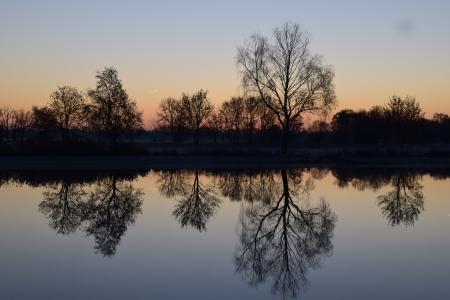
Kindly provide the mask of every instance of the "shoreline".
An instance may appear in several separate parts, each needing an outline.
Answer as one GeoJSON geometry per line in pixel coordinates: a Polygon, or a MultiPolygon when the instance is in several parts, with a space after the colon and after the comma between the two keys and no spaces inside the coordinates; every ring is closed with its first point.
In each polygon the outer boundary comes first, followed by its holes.
{"type": "Polygon", "coordinates": [[[59,156],[0,156],[0,171],[104,171],[127,170],[149,170],[154,169],[163,170],[186,169],[272,169],[295,168],[322,168],[333,167],[370,168],[433,169],[450,169],[450,158],[442,157],[375,157],[348,157],[328,159],[320,158],[306,158],[295,156],[288,157],[266,156],[142,156],[125,155],[121,156],[72,156],[63,155],[59,156]]]}

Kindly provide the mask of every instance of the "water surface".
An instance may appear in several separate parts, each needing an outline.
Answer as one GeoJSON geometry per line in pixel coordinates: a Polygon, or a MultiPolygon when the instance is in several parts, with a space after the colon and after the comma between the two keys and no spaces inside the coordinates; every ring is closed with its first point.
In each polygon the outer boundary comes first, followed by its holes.
{"type": "Polygon", "coordinates": [[[29,173],[0,173],[0,291],[2,299],[276,299],[288,298],[311,299],[450,299],[450,202],[448,198],[450,172],[440,171],[360,169],[299,169],[295,170],[243,171],[214,171],[196,170],[98,173],[87,172],[29,173]]]}

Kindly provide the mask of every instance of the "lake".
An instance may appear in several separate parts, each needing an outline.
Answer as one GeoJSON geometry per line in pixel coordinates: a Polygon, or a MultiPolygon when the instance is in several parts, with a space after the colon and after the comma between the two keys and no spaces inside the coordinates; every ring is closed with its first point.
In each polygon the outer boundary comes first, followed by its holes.
{"type": "Polygon", "coordinates": [[[0,299],[305,299],[450,299],[450,171],[438,170],[342,168],[310,169],[279,170],[207,170],[100,172],[0,172],[0,299]]]}

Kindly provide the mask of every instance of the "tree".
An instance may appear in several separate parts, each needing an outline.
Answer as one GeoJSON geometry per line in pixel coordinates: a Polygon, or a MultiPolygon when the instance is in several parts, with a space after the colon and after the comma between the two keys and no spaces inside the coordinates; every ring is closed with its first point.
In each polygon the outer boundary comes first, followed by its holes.
{"type": "Polygon", "coordinates": [[[58,89],[52,93],[50,97],[51,98],[50,107],[62,131],[63,140],[67,140],[69,137],[69,130],[76,127],[78,125],[80,125],[84,115],[84,107],[85,107],[83,94],[73,87],[69,86],[64,86],[56,88],[58,89]]]}
{"type": "Polygon", "coordinates": [[[0,138],[4,138],[5,140],[9,140],[10,136],[10,131],[12,124],[13,120],[14,112],[12,108],[5,106],[7,107],[0,107],[0,134],[1,132],[0,138]]]}
{"type": "Polygon", "coordinates": [[[257,127],[257,120],[258,108],[260,104],[260,100],[256,97],[250,96],[252,97],[246,97],[244,100],[244,115],[245,113],[244,119],[246,132],[248,136],[249,141],[252,142],[253,134],[257,127]]]}
{"type": "Polygon", "coordinates": [[[244,122],[244,114],[245,106],[244,101],[242,97],[234,97],[229,101],[223,102],[219,113],[225,124],[225,128],[233,133],[233,136],[235,140],[237,139],[243,126],[244,122]]]}
{"type": "Polygon", "coordinates": [[[183,107],[186,117],[187,124],[191,130],[193,130],[195,134],[195,149],[198,151],[200,134],[200,130],[206,123],[213,111],[213,105],[209,101],[207,97],[207,91],[201,90],[191,96],[183,95],[182,99],[183,107]]]}
{"type": "Polygon", "coordinates": [[[13,120],[11,130],[12,128],[13,135],[13,139],[20,138],[18,139],[23,140],[25,137],[25,133],[27,129],[31,126],[32,120],[32,116],[30,112],[29,111],[21,110],[15,110],[13,114],[13,120]]]}
{"type": "Polygon", "coordinates": [[[408,96],[404,98],[394,95],[390,99],[386,106],[386,114],[389,119],[395,121],[414,121],[418,120],[424,116],[419,104],[414,97],[408,96]]]}
{"type": "Polygon", "coordinates": [[[331,67],[323,64],[320,56],[310,54],[310,37],[296,24],[286,23],[280,28],[274,28],[273,37],[270,41],[267,37],[257,34],[252,35],[243,47],[238,48],[237,62],[242,73],[242,83],[247,92],[258,95],[262,101],[276,116],[282,128],[281,151],[284,155],[287,151],[289,135],[292,125],[299,121],[304,113],[327,114],[336,102],[333,83],[334,73],[331,67]]]}
{"type": "Polygon", "coordinates": [[[42,107],[40,108],[35,106],[33,107],[32,108],[32,127],[36,129],[38,132],[40,138],[42,138],[47,131],[53,130],[57,128],[57,121],[51,109],[47,107],[42,107]]]}
{"type": "Polygon", "coordinates": [[[110,67],[98,72],[96,76],[97,80],[96,89],[87,91],[91,101],[87,108],[91,128],[98,131],[106,133],[109,137],[110,142],[115,145],[119,136],[126,131],[136,130],[142,128],[142,112],[138,111],[136,103],[130,99],[126,91],[122,86],[122,83],[118,76],[117,69],[110,67]]]}
{"type": "Polygon", "coordinates": [[[169,97],[161,101],[159,105],[158,118],[157,122],[159,127],[163,129],[167,129],[172,136],[173,140],[175,140],[181,137],[181,132],[185,126],[185,118],[182,103],[181,101],[174,98],[169,97]]]}

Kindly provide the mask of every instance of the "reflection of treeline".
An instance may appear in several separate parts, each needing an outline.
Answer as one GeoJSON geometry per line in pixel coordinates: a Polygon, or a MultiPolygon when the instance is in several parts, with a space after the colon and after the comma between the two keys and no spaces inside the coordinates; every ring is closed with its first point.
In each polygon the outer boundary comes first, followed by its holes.
{"type": "Polygon", "coordinates": [[[144,176],[149,172],[145,171],[133,171],[95,172],[73,171],[48,171],[44,172],[36,171],[2,171],[0,174],[0,185],[9,183],[21,185],[27,185],[33,187],[46,186],[60,183],[61,182],[65,182],[71,184],[91,184],[109,177],[113,176],[121,180],[134,180],[139,176],[144,176]]]}
{"type": "Polygon", "coordinates": [[[218,193],[233,201],[245,201],[241,207],[238,227],[239,243],[236,248],[234,259],[236,270],[250,286],[257,286],[265,282],[270,282],[274,293],[278,293],[284,296],[295,296],[303,292],[307,282],[306,275],[309,269],[320,267],[322,258],[331,254],[333,246],[331,241],[337,218],[327,203],[323,200],[313,204],[310,202],[309,195],[314,188],[313,179],[302,170],[284,170],[245,172],[203,172],[196,170],[192,171],[162,171],[158,173],[161,195],[178,198],[173,214],[183,227],[188,225],[200,231],[206,230],[206,223],[213,215],[219,204],[218,193]]]}
{"type": "MultiPolygon", "coordinates": [[[[257,191],[262,196],[261,189],[276,190],[277,182],[273,174],[278,170],[238,170],[206,169],[204,170],[158,170],[114,171],[66,171],[47,171],[43,172],[33,171],[0,171],[0,185],[9,183],[29,185],[33,187],[44,186],[64,181],[70,183],[89,184],[113,175],[121,180],[134,180],[139,176],[143,177],[154,172],[160,175],[159,180],[159,186],[163,195],[169,197],[179,195],[189,187],[186,183],[187,179],[194,178],[195,174],[210,179],[210,184],[216,188],[222,195],[236,201],[245,200],[251,202],[253,193],[250,191],[257,191]]],[[[319,180],[331,172],[337,185],[343,187],[350,185],[359,190],[370,189],[376,190],[388,184],[394,175],[411,175],[422,177],[427,175],[437,180],[450,178],[450,172],[447,168],[419,169],[371,168],[344,168],[335,167],[331,168],[308,168],[298,169],[298,172],[309,172],[313,178],[319,180]]]]}

